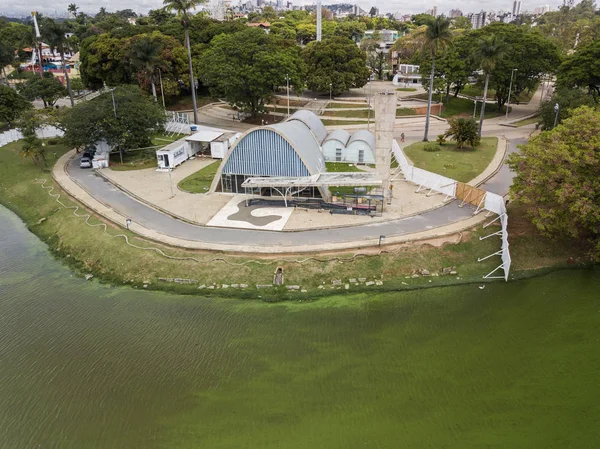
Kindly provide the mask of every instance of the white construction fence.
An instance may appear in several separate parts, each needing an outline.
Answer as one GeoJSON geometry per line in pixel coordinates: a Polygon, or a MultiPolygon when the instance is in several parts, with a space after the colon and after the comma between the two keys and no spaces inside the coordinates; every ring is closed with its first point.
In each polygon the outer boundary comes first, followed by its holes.
{"type": "MultiPolygon", "coordinates": [[[[499,216],[483,226],[485,228],[500,219],[502,230],[480,238],[482,240],[495,235],[501,237],[502,243],[501,250],[478,260],[482,261],[495,256],[500,256],[502,261],[500,265],[491,272],[484,276],[484,278],[504,278],[507,282],[511,263],[509,250],[507,226],[508,222],[504,198],[497,194],[491,192],[483,191],[484,193],[479,203],[474,203],[478,206],[474,214],[478,213],[484,209],[492,213],[496,213],[499,216]],[[504,272],[504,276],[499,276],[495,275],[502,268],[504,272]]],[[[436,174],[413,166],[409,162],[396,140],[392,141],[392,152],[406,180],[410,181],[419,186],[416,191],[428,190],[427,195],[436,192],[446,196],[445,200],[449,198],[457,198],[457,187],[460,183],[453,179],[436,174]]],[[[460,185],[464,188],[464,183],[460,185]]]]}
{"type": "MultiPolygon", "coordinates": [[[[23,135],[20,130],[16,129],[11,129],[0,134],[0,147],[16,141],[22,139],[23,135]]],[[[36,131],[37,136],[40,138],[46,138],[59,137],[63,135],[63,131],[59,129],[52,126],[44,126],[36,131]]]]}

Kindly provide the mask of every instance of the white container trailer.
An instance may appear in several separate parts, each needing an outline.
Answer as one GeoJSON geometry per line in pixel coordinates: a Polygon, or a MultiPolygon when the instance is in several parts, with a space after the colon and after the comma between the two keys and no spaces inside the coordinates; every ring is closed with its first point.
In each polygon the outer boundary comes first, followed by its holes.
{"type": "Polygon", "coordinates": [[[188,149],[185,140],[179,140],[168,145],[156,152],[157,156],[159,169],[170,169],[174,168],[187,160],[190,156],[188,153],[188,149]]]}

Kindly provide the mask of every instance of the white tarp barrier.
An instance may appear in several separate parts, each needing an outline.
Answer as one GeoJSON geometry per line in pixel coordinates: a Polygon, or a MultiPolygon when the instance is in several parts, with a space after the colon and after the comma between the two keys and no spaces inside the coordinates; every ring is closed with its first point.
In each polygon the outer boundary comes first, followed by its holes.
{"type": "Polygon", "coordinates": [[[457,181],[447,177],[415,167],[409,163],[407,159],[396,140],[392,141],[392,151],[406,179],[418,185],[419,189],[429,189],[445,195],[448,197],[455,197],[457,181]]]}
{"type": "MultiPolygon", "coordinates": [[[[0,147],[16,141],[22,139],[23,135],[20,130],[16,129],[11,129],[0,134],[0,147]]],[[[45,138],[58,137],[64,134],[61,130],[52,126],[44,126],[36,131],[36,135],[40,138],[45,138]]]]}
{"type": "Polygon", "coordinates": [[[487,192],[485,198],[485,203],[483,207],[487,210],[495,213],[501,215],[506,213],[505,202],[503,197],[499,195],[489,192],[487,192]]]}
{"type": "MultiPolygon", "coordinates": [[[[500,255],[503,263],[483,278],[504,278],[507,282],[511,263],[511,259],[509,251],[508,234],[507,230],[508,218],[504,198],[500,195],[490,192],[486,192],[483,203],[477,209],[477,211],[484,209],[497,214],[499,216],[484,226],[484,228],[499,219],[502,227],[502,230],[479,239],[482,240],[493,235],[500,235],[502,242],[501,250],[477,261],[481,261],[493,256],[500,255]],[[493,276],[499,269],[503,269],[505,276],[493,276]]],[[[392,151],[404,175],[407,180],[419,185],[419,189],[426,188],[452,197],[456,197],[456,191],[457,181],[413,166],[409,162],[395,139],[392,143],[392,151]]]]}

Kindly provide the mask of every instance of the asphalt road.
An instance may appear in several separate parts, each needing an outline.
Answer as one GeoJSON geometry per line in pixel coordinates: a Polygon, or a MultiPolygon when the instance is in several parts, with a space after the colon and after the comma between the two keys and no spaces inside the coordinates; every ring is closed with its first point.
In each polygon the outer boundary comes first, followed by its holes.
{"type": "MultiPolygon", "coordinates": [[[[437,209],[415,216],[379,223],[342,228],[284,232],[220,228],[197,226],[181,221],[160,212],[132,198],[90,170],[79,168],[79,156],[71,160],[67,169],[71,177],[96,198],[133,221],[168,236],[194,241],[235,245],[245,245],[249,244],[290,246],[348,242],[364,239],[376,239],[383,235],[389,237],[422,231],[459,221],[472,216],[473,208],[467,207],[460,208],[457,201],[437,209]]],[[[511,183],[513,174],[504,166],[496,175],[482,186],[495,193],[506,194],[511,183]]],[[[509,143],[509,152],[516,151],[516,145],[526,140],[516,140],[509,143]]]]}

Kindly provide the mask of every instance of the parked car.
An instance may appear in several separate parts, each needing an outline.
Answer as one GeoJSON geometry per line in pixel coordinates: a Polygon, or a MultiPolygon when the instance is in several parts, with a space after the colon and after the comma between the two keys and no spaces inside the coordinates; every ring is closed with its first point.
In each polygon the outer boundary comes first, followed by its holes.
{"type": "Polygon", "coordinates": [[[88,156],[90,155],[83,155],[80,161],[80,168],[92,168],[92,161],[91,157],[88,156]]]}

